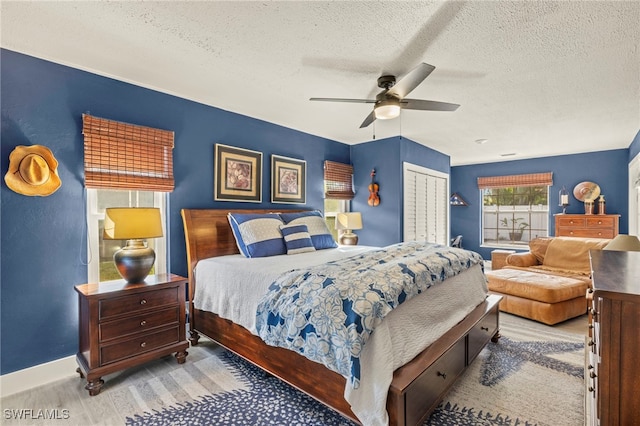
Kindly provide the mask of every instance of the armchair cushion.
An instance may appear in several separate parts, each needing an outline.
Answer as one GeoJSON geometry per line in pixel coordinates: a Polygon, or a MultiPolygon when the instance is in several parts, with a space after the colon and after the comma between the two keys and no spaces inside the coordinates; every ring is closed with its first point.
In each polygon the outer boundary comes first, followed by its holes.
{"type": "Polygon", "coordinates": [[[512,266],[523,267],[527,267],[534,266],[539,264],[538,260],[534,254],[530,252],[524,253],[515,253],[508,256],[506,260],[507,265],[512,266]]]}

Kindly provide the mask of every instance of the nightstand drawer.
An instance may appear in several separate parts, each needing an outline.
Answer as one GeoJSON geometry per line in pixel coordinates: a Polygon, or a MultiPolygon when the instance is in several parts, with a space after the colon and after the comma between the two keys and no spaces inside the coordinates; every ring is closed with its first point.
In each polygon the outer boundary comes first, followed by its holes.
{"type": "Polygon", "coordinates": [[[105,345],[100,348],[101,365],[103,365],[124,359],[168,345],[179,342],[179,327],[172,328],[127,340],[119,343],[109,345],[105,345]]]}
{"type": "Polygon", "coordinates": [[[177,287],[160,290],[137,293],[132,295],[109,299],[100,301],[99,314],[100,320],[110,317],[125,314],[134,313],[143,309],[150,309],[173,304],[177,305],[180,299],[178,293],[181,290],[177,287]]]}
{"type": "Polygon", "coordinates": [[[154,328],[175,324],[179,323],[179,307],[175,307],[155,312],[149,312],[145,314],[113,321],[105,322],[100,324],[100,341],[102,342],[140,332],[145,332],[154,328]]]}

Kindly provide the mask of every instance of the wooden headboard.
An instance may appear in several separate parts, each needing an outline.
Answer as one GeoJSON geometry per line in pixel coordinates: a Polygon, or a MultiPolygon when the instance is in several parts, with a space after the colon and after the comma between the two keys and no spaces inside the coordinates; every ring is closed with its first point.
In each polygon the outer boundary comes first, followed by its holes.
{"type": "MultiPolygon", "coordinates": [[[[227,218],[228,213],[273,213],[274,209],[249,209],[243,210],[237,209],[233,210],[221,209],[181,209],[183,222],[186,246],[190,300],[194,294],[195,284],[194,268],[200,259],[240,253],[227,218]]],[[[304,210],[285,210],[289,212],[299,212],[304,210]]]]}

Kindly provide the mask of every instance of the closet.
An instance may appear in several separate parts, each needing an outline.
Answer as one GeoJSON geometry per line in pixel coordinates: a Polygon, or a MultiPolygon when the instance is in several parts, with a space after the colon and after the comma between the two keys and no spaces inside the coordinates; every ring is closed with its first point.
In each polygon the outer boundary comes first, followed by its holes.
{"type": "Polygon", "coordinates": [[[403,166],[403,181],[404,241],[425,241],[448,245],[449,237],[449,175],[444,173],[405,162],[403,166]]]}

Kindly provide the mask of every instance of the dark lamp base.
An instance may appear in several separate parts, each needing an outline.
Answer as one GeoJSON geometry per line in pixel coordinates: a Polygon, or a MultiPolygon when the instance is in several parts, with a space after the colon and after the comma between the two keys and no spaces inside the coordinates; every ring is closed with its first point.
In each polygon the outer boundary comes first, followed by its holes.
{"type": "Polygon", "coordinates": [[[127,245],[123,248],[117,251],[114,255],[114,262],[119,273],[128,283],[138,283],[144,281],[154,264],[155,260],[155,252],[147,246],[146,242],[142,240],[127,240],[127,245]]]}

